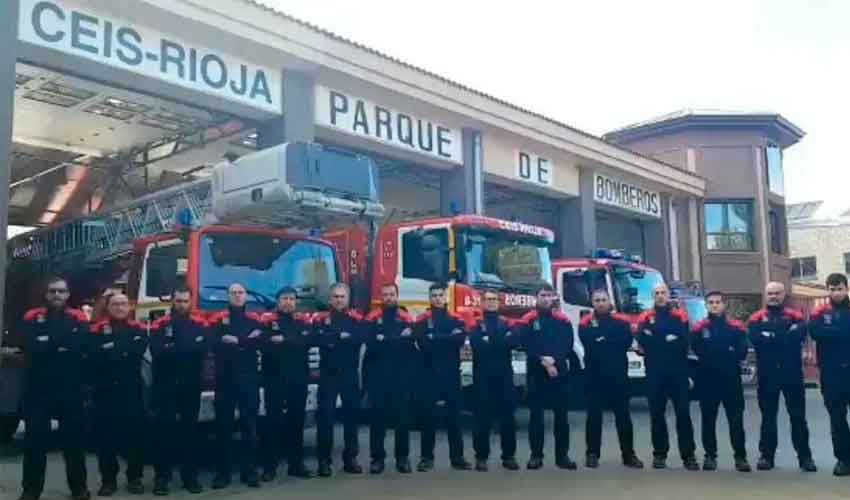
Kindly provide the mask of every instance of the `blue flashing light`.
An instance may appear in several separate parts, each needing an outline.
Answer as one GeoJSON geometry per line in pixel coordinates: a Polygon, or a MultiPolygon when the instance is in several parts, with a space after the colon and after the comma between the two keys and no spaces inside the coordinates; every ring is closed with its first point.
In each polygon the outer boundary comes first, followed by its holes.
{"type": "Polygon", "coordinates": [[[591,255],[592,258],[601,259],[624,259],[623,253],[621,250],[598,248],[593,251],[591,255]]]}
{"type": "Polygon", "coordinates": [[[191,211],[187,208],[183,208],[177,212],[176,216],[177,224],[181,226],[187,226],[185,227],[191,226],[193,218],[191,211]]]}
{"type": "Polygon", "coordinates": [[[323,230],[322,229],[317,227],[318,228],[313,228],[309,229],[308,234],[309,237],[317,238],[321,238],[323,234],[323,230]]]}
{"type": "Polygon", "coordinates": [[[462,211],[457,201],[455,200],[451,200],[449,204],[449,209],[452,215],[455,216],[461,215],[462,211]]]}

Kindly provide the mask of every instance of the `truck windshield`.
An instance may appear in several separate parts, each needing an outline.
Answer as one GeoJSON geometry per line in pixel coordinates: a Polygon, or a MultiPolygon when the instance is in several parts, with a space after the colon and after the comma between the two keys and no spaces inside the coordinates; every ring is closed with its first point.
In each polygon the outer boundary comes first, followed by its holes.
{"type": "Polygon", "coordinates": [[[320,305],[327,304],[330,286],[337,281],[337,276],[334,252],[330,246],[312,241],[282,238],[277,236],[245,233],[207,233],[203,238],[200,245],[199,294],[199,304],[202,309],[221,309],[228,301],[227,288],[234,283],[240,283],[247,289],[249,307],[254,308],[274,308],[277,292],[285,286],[295,287],[303,308],[314,309],[320,305]]]}
{"type": "Polygon", "coordinates": [[[612,265],[616,301],[621,311],[628,314],[637,314],[654,307],[654,289],[657,285],[664,284],[664,280],[660,272],[624,265],[612,265]]]}
{"type": "Polygon", "coordinates": [[[461,262],[458,267],[463,270],[462,280],[472,286],[490,287],[500,289],[509,289],[520,292],[532,292],[543,283],[551,283],[551,264],[548,243],[539,240],[518,238],[511,233],[487,232],[470,230],[461,233],[461,262]]]}

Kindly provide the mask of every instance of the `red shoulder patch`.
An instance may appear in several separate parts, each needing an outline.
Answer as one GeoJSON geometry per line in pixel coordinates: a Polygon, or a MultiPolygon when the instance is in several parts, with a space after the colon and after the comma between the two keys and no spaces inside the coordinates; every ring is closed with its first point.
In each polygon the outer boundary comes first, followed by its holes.
{"type": "MultiPolygon", "coordinates": [[[[689,321],[688,315],[685,309],[675,308],[671,310],[671,316],[675,317],[684,323],[688,323],[689,321]]],[[[653,316],[655,312],[653,309],[652,314],[653,312],[653,316]]]]}
{"type": "Polygon", "coordinates": [[[698,334],[711,322],[707,319],[704,319],[695,324],[691,333],[698,334]]]}
{"type": "Polygon", "coordinates": [[[615,312],[616,313],[612,313],[612,317],[615,319],[625,322],[631,325],[633,321],[632,317],[623,313],[615,312]]]}
{"type": "Polygon", "coordinates": [[[190,321],[200,326],[204,327],[208,326],[207,320],[197,311],[190,312],[190,321]]]}
{"type": "Polygon", "coordinates": [[[784,315],[793,321],[802,321],[804,318],[801,312],[797,310],[790,308],[784,308],[784,315]]]}
{"type": "Polygon", "coordinates": [[[362,314],[358,311],[353,309],[349,309],[346,314],[351,318],[358,321],[362,321],[364,319],[362,314]]]}
{"type": "Polygon", "coordinates": [[[126,323],[132,328],[134,328],[143,330],[147,329],[147,323],[141,321],[135,320],[130,320],[126,323]]]}
{"type": "Polygon", "coordinates": [[[302,322],[311,323],[314,315],[308,312],[296,312],[294,315],[295,320],[302,321],[302,322]]]}
{"type": "Polygon", "coordinates": [[[833,311],[833,306],[829,303],[822,305],[815,309],[816,310],[812,313],[812,317],[819,317],[823,315],[824,314],[829,313],[833,311]]]}
{"type": "Polygon", "coordinates": [[[36,320],[38,316],[46,315],[48,309],[44,307],[39,307],[41,308],[36,308],[28,310],[23,317],[24,321],[32,321],[36,320]]]}
{"type": "Polygon", "coordinates": [[[421,314],[416,317],[416,322],[421,322],[426,321],[432,317],[432,314],[429,308],[428,310],[426,310],[421,314]]]}
{"type": "Polygon", "coordinates": [[[760,322],[764,320],[768,313],[766,309],[762,309],[753,313],[748,320],[749,324],[750,323],[760,322]]]}
{"type": "Polygon", "coordinates": [[[248,311],[245,313],[245,317],[254,321],[258,322],[262,321],[262,315],[258,313],[252,311],[248,311]]]}
{"type": "Polygon", "coordinates": [[[595,317],[592,312],[591,314],[587,314],[580,319],[579,326],[582,328],[586,328],[591,325],[592,322],[595,317]]]}
{"type": "Polygon", "coordinates": [[[638,318],[638,322],[641,323],[648,322],[656,315],[656,311],[653,309],[651,309],[640,314],[638,318]]]}
{"type": "Polygon", "coordinates": [[[519,322],[524,324],[528,324],[538,319],[539,315],[539,314],[536,310],[532,310],[522,316],[519,320],[519,322]]]}
{"type": "Polygon", "coordinates": [[[553,311],[552,314],[553,318],[563,321],[567,323],[571,323],[567,315],[559,311],[553,311]]]}
{"type": "Polygon", "coordinates": [[[404,322],[408,323],[409,324],[413,323],[415,319],[413,315],[406,311],[399,309],[398,313],[398,317],[404,322]]]}
{"type": "Polygon", "coordinates": [[[81,310],[72,308],[66,308],[65,313],[73,319],[82,322],[89,322],[88,318],[85,313],[81,310]]]}
{"type": "Polygon", "coordinates": [[[323,322],[329,318],[330,314],[328,311],[321,311],[323,312],[318,312],[312,316],[312,321],[315,323],[319,323],[323,322]]]}
{"type": "Polygon", "coordinates": [[[265,312],[267,313],[263,313],[260,319],[260,322],[264,324],[270,323],[279,319],[279,317],[278,313],[274,312],[265,312]]]}
{"type": "Polygon", "coordinates": [[[156,320],[151,324],[151,328],[153,331],[157,331],[162,328],[166,326],[170,323],[171,319],[170,314],[165,316],[161,317],[156,320]]]}
{"type": "Polygon", "coordinates": [[[214,325],[218,324],[226,318],[229,318],[229,311],[225,310],[224,311],[220,311],[212,314],[209,318],[209,324],[214,325]]]}
{"type": "Polygon", "coordinates": [[[728,319],[728,324],[732,327],[739,330],[742,333],[746,333],[746,328],[743,322],[740,321],[735,319],[728,319]]]}
{"type": "Polygon", "coordinates": [[[376,309],[372,309],[368,314],[365,319],[368,321],[372,322],[376,321],[382,316],[383,312],[381,309],[377,308],[376,309]]]}
{"type": "Polygon", "coordinates": [[[96,335],[102,335],[105,326],[109,325],[109,321],[105,319],[92,324],[90,327],[90,332],[96,335]]]}

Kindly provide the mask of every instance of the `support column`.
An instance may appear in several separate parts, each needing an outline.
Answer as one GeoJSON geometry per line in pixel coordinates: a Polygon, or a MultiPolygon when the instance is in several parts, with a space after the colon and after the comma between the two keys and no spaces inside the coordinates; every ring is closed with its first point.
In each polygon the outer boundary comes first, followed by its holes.
{"type": "Polygon", "coordinates": [[[670,197],[667,195],[662,195],[661,205],[662,211],[662,216],[660,220],[648,222],[644,223],[645,256],[647,264],[661,271],[663,275],[669,279],[671,275],[672,270],[670,265],[672,252],[670,235],[669,220],[669,215],[670,197]]]}
{"type": "MultiPolygon", "coordinates": [[[[0,3],[0,47],[6,47],[0,51],[0,163],[0,211],[0,311],[5,310],[5,294],[6,278],[9,189],[12,151],[12,133],[14,117],[15,67],[18,39],[19,0],[7,0],[0,3]]],[[[0,314],[0,348],[2,344],[4,327],[2,314],[0,314]]],[[[0,362],[4,359],[0,355],[0,362]]]]}
{"type": "Polygon", "coordinates": [[[579,197],[560,202],[559,226],[556,237],[560,242],[561,257],[578,257],[590,255],[597,245],[597,233],[595,207],[595,203],[593,195],[593,171],[583,168],[580,173],[579,186],[579,197]]]}
{"type": "Polygon", "coordinates": [[[440,173],[440,210],[441,216],[450,216],[456,213],[483,215],[483,152],[481,131],[465,128],[462,132],[463,165],[450,171],[440,173]]]}
{"type": "Polygon", "coordinates": [[[266,121],[258,125],[257,130],[258,134],[257,143],[259,149],[263,149],[287,142],[313,142],[315,135],[315,113],[314,78],[309,74],[287,70],[282,73],[282,89],[283,115],[266,121]]]}

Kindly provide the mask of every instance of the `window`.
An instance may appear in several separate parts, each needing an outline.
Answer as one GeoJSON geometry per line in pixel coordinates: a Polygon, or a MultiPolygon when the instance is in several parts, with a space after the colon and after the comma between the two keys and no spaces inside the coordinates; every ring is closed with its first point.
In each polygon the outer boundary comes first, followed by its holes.
{"type": "Polygon", "coordinates": [[[774,254],[784,255],[784,225],[782,224],[782,220],[779,213],[776,209],[771,208],[769,212],[769,226],[771,242],[771,249],[774,254]]]}
{"type": "Polygon", "coordinates": [[[566,271],[563,275],[563,303],[571,305],[585,307],[592,307],[591,300],[591,296],[592,292],[598,289],[607,291],[606,272],[593,270],[587,271],[578,269],[566,271]]]}
{"type": "Polygon", "coordinates": [[[156,245],[151,247],[147,258],[145,287],[144,296],[149,297],[162,297],[169,296],[175,287],[180,284],[187,271],[187,245],[181,242],[177,244],[163,245],[156,245]]]}
{"type": "Polygon", "coordinates": [[[434,282],[444,281],[448,279],[449,265],[448,230],[443,228],[420,231],[412,231],[405,233],[402,237],[402,277],[407,278],[419,279],[434,282]]]}
{"type": "Polygon", "coordinates": [[[711,251],[754,251],[752,202],[730,202],[728,203],[705,203],[705,221],[707,249],[711,251]]]}
{"type": "Polygon", "coordinates": [[[846,274],[850,274],[850,252],[843,254],[845,273],[846,274]]]}
{"type": "Polygon", "coordinates": [[[765,149],[765,165],[769,189],[773,193],[781,196],[785,196],[784,185],[784,175],[782,161],[782,149],[773,144],[769,144],[765,149]]]}
{"type": "Polygon", "coordinates": [[[816,257],[812,256],[813,257],[807,257],[791,258],[791,278],[797,280],[817,280],[817,266],[816,257]]]}

